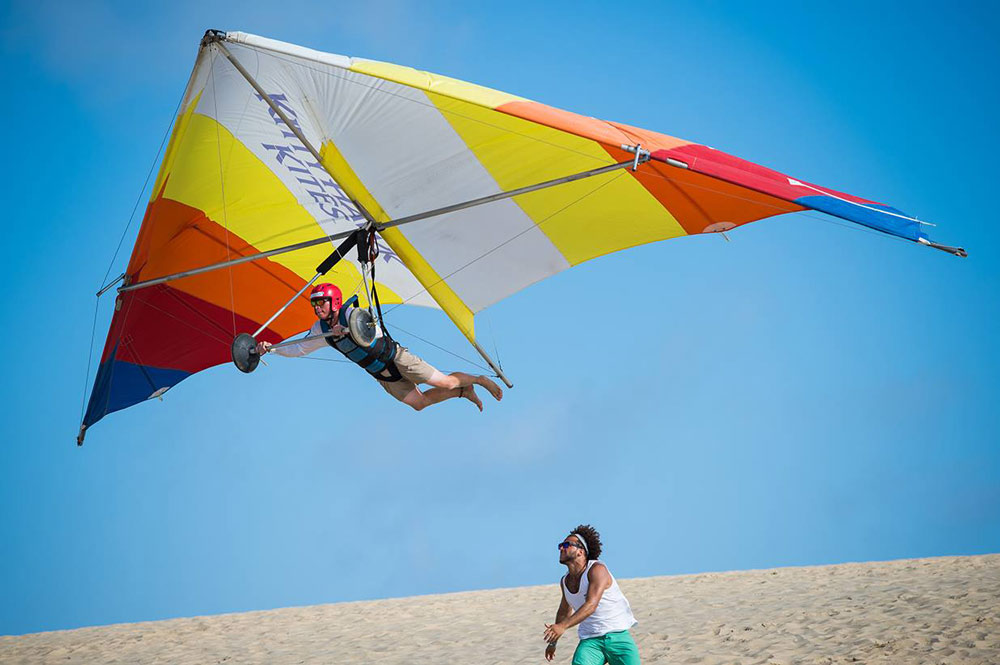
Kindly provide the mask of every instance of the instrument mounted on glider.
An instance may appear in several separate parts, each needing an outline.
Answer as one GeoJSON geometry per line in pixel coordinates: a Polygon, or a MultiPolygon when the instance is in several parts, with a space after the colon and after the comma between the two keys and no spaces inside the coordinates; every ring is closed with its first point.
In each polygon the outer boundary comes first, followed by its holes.
{"type": "Polygon", "coordinates": [[[358,299],[356,295],[350,298],[342,307],[338,317],[340,325],[348,330],[348,334],[356,345],[363,348],[371,348],[376,340],[376,323],[370,312],[358,306],[358,299]]]}
{"type": "Polygon", "coordinates": [[[816,211],[961,257],[966,250],[931,241],[923,222],[892,207],[803,181],[715,149],[656,132],[580,115],[462,81],[396,65],[323,52],[245,33],[210,30],[203,37],[116,300],[115,310],[78,437],[106,415],[159,395],[193,374],[231,360],[245,373],[257,367],[256,341],[278,344],[306,330],[316,318],[303,294],[323,273],[347,295],[364,283],[371,324],[385,325],[370,309],[373,300],[441,309],[507,386],[510,382],[477,340],[475,314],[534,283],[599,256],[638,245],[689,235],[725,232],[751,222],[793,212],[816,211]],[[377,259],[348,256],[361,239],[380,250],[377,259]]]}

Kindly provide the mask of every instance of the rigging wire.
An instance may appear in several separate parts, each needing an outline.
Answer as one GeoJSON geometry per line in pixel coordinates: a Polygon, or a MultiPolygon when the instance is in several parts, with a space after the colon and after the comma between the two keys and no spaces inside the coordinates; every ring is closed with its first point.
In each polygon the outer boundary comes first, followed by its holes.
{"type": "MultiPolygon", "coordinates": [[[[353,288],[350,292],[351,295],[359,295],[359,288],[365,280],[363,272],[362,273],[362,277],[356,283],[353,288]]],[[[366,300],[368,297],[366,293],[366,300]]],[[[366,292],[367,290],[367,284],[366,286],[366,292]]]]}
{"type": "MultiPolygon", "coordinates": [[[[233,341],[227,337],[220,337],[218,332],[212,331],[207,327],[200,326],[160,307],[147,300],[141,300],[141,303],[145,306],[155,310],[168,317],[221,344],[228,349],[233,341]]],[[[192,308],[188,308],[192,311],[208,322],[212,327],[222,331],[223,336],[229,333],[220,327],[218,323],[210,319],[202,313],[192,308]]],[[[134,300],[140,301],[138,297],[134,300]]]]}
{"type": "Polygon", "coordinates": [[[154,157],[146,176],[143,186],[138,195],[126,226],[122,233],[117,246],[104,277],[101,281],[102,285],[102,290],[106,286],[108,277],[120,251],[123,242],[134,220],[138,207],[149,184],[150,179],[169,136],[170,130],[173,125],[185,96],[187,90],[185,89],[181,94],[174,111],[168,123],[159,147],[154,157]]]}
{"type": "Polygon", "coordinates": [[[87,390],[89,386],[89,374],[92,366],[93,352],[93,348],[96,332],[96,326],[100,302],[100,298],[95,298],[95,303],[89,354],[82,397],[81,406],[80,422],[82,423],[84,419],[86,406],[87,390]]]}
{"type": "MultiPolygon", "coordinates": [[[[134,298],[129,298],[126,306],[122,315],[122,329],[124,329],[125,324],[131,311],[133,304],[138,300],[134,298]]],[[[104,406],[105,410],[106,409],[111,396],[110,385],[109,383],[109,390],[107,391],[106,400],[104,406]]],[[[82,420],[81,423],[82,426],[82,420]]]]}
{"type": "MultiPolygon", "coordinates": [[[[590,191],[573,200],[535,224],[528,227],[496,246],[442,277],[432,284],[426,286],[386,311],[386,315],[426,292],[430,289],[465,269],[528,232],[541,226],[566,210],[592,195],[626,174],[620,171],[590,191]]],[[[422,339],[416,335],[412,335],[419,339],[487,371],[499,377],[491,368],[486,368],[455,353],[422,339]]]]}
{"type": "Polygon", "coordinates": [[[502,370],[503,369],[502,360],[501,360],[495,335],[492,322],[492,318],[488,312],[485,312],[487,323],[490,331],[490,335],[494,348],[494,354],[496,358],[498,367],[502,370]]]}
{"type": "Polygon", "coordinates": [[[298,356],[294,358],[298,360],[320,361],[325,362],[329,362],[344,363],[353,364],[353,362],[347,359],[329,358],[313,356],[307,356],[298,356]]]}
{"type": "MultiPolygon", "coordinates": [[[[890,240],[911,244],[912,241],[876,230],[859,223],[851,222],[828,214],[818,215],[816,210],[809,208],[796,211],[788,211],[784,207],[770,202],[753,199],[706,185],[689,182],[681,182],[667,175],[660,173],[654,169],[645,171],[641,175],[652,177],[656,177],[674,184],[679,187],[689,187],[728,197],[733,200],[754,204],[763,207],[770,208],[776,211],[773,215],[739,224],[738,227],[762,219],[785,214],[796,214],[806,218],[830,224],[854,231],[872,234],[890,240]]],[[[691,235],[712,235],[714,234],[696,233],[691,235]]]]}
{"type": "MultiPolygon", "coordinates": [[[[109,285],[107,281],[122,246],[124,239],[130,229],[141,201],[165,146],[186,94],[187,90],[186,85],[178,99],[175,109],[168,122],[159,146],[150,165],[142,187],[137,197],[127,223],[122,233],[104,276],[101,281],[102,285],[97,292],[104,292],[109,285]]],[[[100,295],[95,298],[95,307],[89,351],[83,391],[80,420],[81,424],[84,420],[88,389],[90,385],[89,378],[93,360],[93,352],[100,301],[100,295]]]]}
{"type": "Polygon", "coordinates": [[[147,382],[154,393],[158,390],[158,388],[149,373],[146,365],[142,360],[138,353],[138,351],[131,342],[131,336],[127,336],[123,338],[122,343],[129,348],[131,352],[135,357],[137,361],[136,365],[138,366],[147,382]]]}
{"type": "Polygon", "coordinates": [[[619,172],[593,189],[563,206],[540,221],[526,228],[504,241],[469,261],[436,281],[413,294],[394,306],[385,313],[387,314],[402,306],[458,273],[530,231],[538,229],[553,218],[588,197],[594,194],[606,186],[625,175],[625,172],[619,172]]]}
{"type": "Polygon", "coordinates": [[[394,323],[390,324],[387,323],[386,325],[402,332],[455,357],[469,364],[485,371],[495,376],[497,376],[492,369],[468,358],[436,344],[416,334],[401,327],[394,323]]]}
{"type": "MultiPolygon", "coordinates": [[[[211,328],[218,330],[220,334],[224,335],[227,344],[229,343],[228,332],[221,324],[213,320],[204,312],[194,307],[188,302],[181,298],[178,292],[172,289],[164,289],[165,294],[170,296],[176,303],[188,311],[204,320],[211,328]]],[[[145,304],[151,304],[146,301],[145,304]]],[[[206,330],[205,334],[208,334],[206,330]]]]}

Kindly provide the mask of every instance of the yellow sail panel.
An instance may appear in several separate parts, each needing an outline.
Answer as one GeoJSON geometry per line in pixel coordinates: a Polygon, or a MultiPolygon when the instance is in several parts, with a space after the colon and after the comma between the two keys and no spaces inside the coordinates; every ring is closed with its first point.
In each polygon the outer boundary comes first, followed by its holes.
{"type": "MultiPolygon", "coordinates": [[[[448,284],[405,237],[399,229],[392,228],[383,231],[379,234],[410,270],[421,284],[468,339],[474,342],[474,314],[448,284]]],[[[377,222],[384,223],[391,219],[332,141],[327,141],[322,144],[321,155],[324,164],[347,193],[367,210],[377,222]]]]}
{"type": "Polygon", "coordinates": [[[460,80],[399,65],[355,58],[352,63],[351,71],[394,82],[442,95],[464,100],[492,109],[503,104],[528,100],[521,97],[460,80]]]}
{"type": "Polygon", "coordinates": [[[177,148],[186,132],[190,120],[197,106],[201,95],[200,91],[185,110],[181,112],[175,122],[174,129],[169,140],[153,190],[153,197],[158,196],[161,191],[166,176],[171,172],[177,152],[177,148]]]}
{"type": "MultiPolygon", "coordinates": [[[[638,181],[624,170],[557,186],[517,197],[516,202],[540,228],[571,265],[629,247],[687,234],[669,211],[638,181]]],[[[608,151],[595,141],[453,98],[431,93],[430,98],[503,191],[615,163],[608,151]]]]}
{"type": "MultiPolygon", "coordinates": [[[[222,227],[222,235],[216,230],[212,235],[217,238],[216,260],[225,260],[320,237],[324,234],[317,223],[269,168],[265,165],[225,128],[212,118],[196,113],[190,118],[163,192],[163,197],[202,212],[205,219],[193,220],[183,229],[162,225],[160,231],[172,234],[171,239],[163,238],[163,244],[185,242],[185,236],[207,234],[210,222],[222,227]]],[[[277,255],[257,264],[264,271],[269,262],[285,267],[304,280],[313,276],[316,266],[330,253],[330,245],[320,245],[298,251],[277,255]]],[[[359,283],[362,276],[351,262],[340,262],[328,277],[347,293],[359,283]]],[[[154,264],[148,265],[150,277],[165,270],[169,273],[178,269],[177,255],[195,258],[194,252],[159,253],[170,260],[160,269],[154,264]]],[[[231,306],[234,295],[224,287],[212,293],[195,294],[221,306],[231,306]]],[[[251,311],[259,308],[252,293],[236,294],[251,311]]],[[[178,281],[176,286],[181,289],[197,284],[198,280],[178,281]]],[[[261,316],[272,304],[260,300],[261,316]]],[[[388,292],[386,302],[399,302],[398,296],[388,292]]]]}

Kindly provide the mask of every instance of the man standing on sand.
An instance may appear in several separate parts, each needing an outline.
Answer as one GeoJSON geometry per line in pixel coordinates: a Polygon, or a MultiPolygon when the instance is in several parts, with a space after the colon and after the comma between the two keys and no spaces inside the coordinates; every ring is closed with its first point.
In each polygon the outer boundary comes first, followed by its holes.
{"type": "MultiPolygon", "coordinates": [[[[336,349],[369,372],[390,395],[418,411],[451,398],[462,397],[472,402],[482,412],[483,406],[473,386],[478,385],[484,388],[498,401],[502,399],[502,390],[491,380],[484,376],[475,376],[459,372],[444,374],[387,336],[380,337],[373,350],[363,349],[351,341],[348,331],[338,323],[338,314],[342,304],[342,293],[336,285],[324,283],[314,287],[309,296],[317,320],[310,329],[306,341],[275,348],[274,352],[287,357],[303,356],[328,345],[336,349]],[[432,388],[422,391],[416,386],[421,383],[430,384],[432,388]]],[[[272,344],[262,341],[257,343],[257,353],[262,355],[270,351],[272,344]]]]}
{"type": "Polygon", "coordinates": [[[547,624],[543,636],[546,641],[545,658],[550,662],[554,658],[557,641],[568,628],[577,625],[580,641],[573,655],[572,665],[640,665],[638,648],[628,631],[636,622],[628,602],[605,565],[598,558],[602,550],[599,533],[589,525],[580,525],[558,545],[560,562],[568,568],[560,583],[562,596],[554,624],[547,624]]]}

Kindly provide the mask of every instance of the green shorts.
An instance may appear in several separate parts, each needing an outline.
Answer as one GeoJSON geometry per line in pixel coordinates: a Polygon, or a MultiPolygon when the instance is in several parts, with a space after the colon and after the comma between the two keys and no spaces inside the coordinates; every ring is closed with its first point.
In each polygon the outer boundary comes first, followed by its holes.
{"type": "Polygon", "coordinates": [[[638,649],[628,630],[606,634],[602,636],[584,639],[580,641],[574,653],[571,665],[602,665],[606,662],[610,665],[640,665],[640,659],[638,649]]]}

